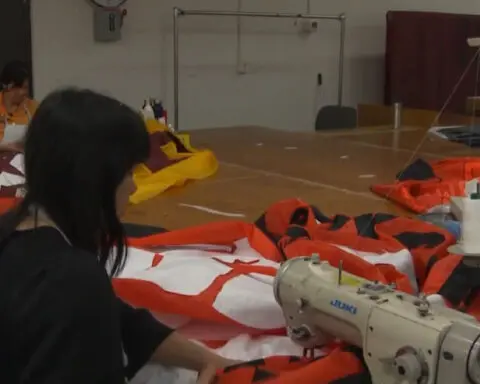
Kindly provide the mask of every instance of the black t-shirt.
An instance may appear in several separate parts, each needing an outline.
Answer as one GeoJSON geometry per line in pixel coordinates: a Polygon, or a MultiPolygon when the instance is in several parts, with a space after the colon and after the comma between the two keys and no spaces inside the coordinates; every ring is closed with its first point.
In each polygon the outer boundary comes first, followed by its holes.
{"type": "Polygon", "coordinates": [[[44,384],[124,384],[126,378],[131,378],[149,359],[154,351],[172,331],[167,327],[157,322],[148,311],[131,308],[116,297],[105,269],[98,264],[95,256],[71,247],[55,228],[41,227],[33,230],[16,232],[0,246],[0,377],[1,383],[44,384]]]}

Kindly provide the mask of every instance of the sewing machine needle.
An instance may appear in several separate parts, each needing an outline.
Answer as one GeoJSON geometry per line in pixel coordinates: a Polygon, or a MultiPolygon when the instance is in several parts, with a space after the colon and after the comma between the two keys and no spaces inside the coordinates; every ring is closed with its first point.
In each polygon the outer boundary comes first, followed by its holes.
{"type": "Polygon", "coordinates": [[[340,260],[339,264],[338,273],[338,285],[339,287],[342,283],[343,264],[343,260],[340,260]]]}

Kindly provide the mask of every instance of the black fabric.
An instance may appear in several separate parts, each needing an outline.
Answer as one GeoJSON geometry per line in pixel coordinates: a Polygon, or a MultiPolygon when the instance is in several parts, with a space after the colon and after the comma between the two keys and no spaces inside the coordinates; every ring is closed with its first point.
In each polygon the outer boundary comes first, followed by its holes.
{"type": "Polygon", "coordinates": [[[346,376],[346,377],[335,380],[329,384],[372,384],[372,380],[370,374],[367,372],[363,372],[355,375],[346,376]]]}
{"type": "Polygon", "coordinates": [[[381,213],[374,214],[365,214],[358,216],[354,219],[357,230],[359,236],[377,239],[379,238],[375,230],[375,225],[394,219],[395,217],[394,215],[381,213]]]}
{"type": "Polygon", "coordinates": [[[425,276],[428,276],[430,272],[433,267],[439,260],[440,259],[436,256],[432,256],[434,257],[429,258],[427,263],[426,266],[425,276]]]}
{"type": "Polygon", "coordinates": [[[477,282],[477,285],[471,289],[471,290],[467,296],[464,301],[464,304],[465,308],[469,308],[470,306],[477,297],[478,299],[478,296],[480,292],[480,285],[479,287],[480,282],[477,282]]]}
{"type": "Polygon", "coordinates": [[[469,296],[469,294],[479,286],[480,286],[480,269],[463,264],[465,263],[460,262],[451,273],[450,275],[441,288],[438,293],[440,295],[450,302],[452,305],[456,307],[463,303],[469,296]]]}
{"type": "MultiPolygon", "coordinates": [[[[369,213],[370,214],[365,214],[354,217],[353,220],[359,236],[366,237],[374,239],[379,239],[375,229],[376,225],[396,218],[394,215],[383,213],[377,213],[373,214],[369,213]]],[[[352,218],[344,215],[336,215],[331,221],[332,224],[329,230],[339,230],[341,229],[352,220],[352,218]]]]}
{"type": "Polygon", "coordinates": [[[123,223],[124,228],[128,237],[135,238],[140,238],[162,233],[168,232],[168,230],[164,228],[152,226],[135,224],[133,223],[123,223]]]}
{"type": "Polygon", "coordinates": [[[254,360],[248,361],[226,367],[222,371],[226,373],[236,370],[240,368],[261,366],[265,365],[265,359],[256,359],[254,360]]]}
{"type": "Polygon", "coordinates": [[[289,362],[292,363],[298,362],[303,359],[299,356],[289,356],[289,362]]]}
{"type": "Polygon", "coordinates": [[[309,234],[307,230],[303,227],[295,225],[296,226],[291,226],[287,229],[286,234],[286,236],[290,237],[292,240],[296,240],[300,238],[304,238],[311,239],[309,234]]]}
{"type": "Polygon", "coordinates": [[[281,241],[282,236],[279,236],[272,233],[268,230],[265,217],[265,214],[264,214],[258,218],[254,223],[256,227],[260,229],[265,236],[273,243],[279,252],[283,260],[287,260],[287,259],[283,251],[283,247],[279,246],[280,239],[281,241]]]}
{"type": "Polygon", "coordinates": [[[418,159],[408,166],[402,171],[397,174],[395,178],[399,181],[416,180],[426,180],[430,179],[435,178],[435,175],[433,169],[429,163],[422,159],[418,159]]]}
{"type": "Polygon", "coordinates": [[[139,367],[145,364],[156,348],[171,333],[170,329],[160,324],[147,312],[131,308],[119,300],[115,295],[106,271],[98,264],[95,256],[72,248],[58,231],[52,228],[42,227],[34,230],[15,232],[4,245],[0,252],[0,368],[2,382],[29,384],[85,384],[124,384],[126,377],[131,377],[139,367]],[[129,364],[124,368],[123,350],[127,356],[129,364]]]}
{"type": "Polygon", "coordinates": [[[316,220],[321,223],[326,223],[330,221],[329,217],[324,215],[317,207],[313,206],[311,206],[311,208],[316,220]]]}
{"type": "Polygon", "coordinates": [[[277,236],[273,234],[268,231],[265,219],[265,215],[263,215],[258,219],[256,220],[255,225],[257,227],[274,243],[277,244],[281,237],[282,236],[277,236]]]}
{"type": "Polygon", "coordinates": [[[403,232],[394,236],[394,237],[408,249],[414,249],[419,247],[434,248],[441,244],[445,241],[445,237],[443,234],[436,232],[403,232]]]}
{"type": "Polygon", "coordinates": [[[330,220],[331,224],[329,230],[338,230],[340,229],[350,221],[350,217],[343,215],[337,215],[332,219],[330,220]]]}
{"type": "Polygon", "coordinates": [[[264,369],[256,367],[254,373],[252,380],[252,383],[254,383],[265,380],[275,378],[276,376],[275,374],[264,369]]]}
{"type": "Polygon", "coordinates": [[[158,347],[173,331],[169,328],[159,323],[148,310],[133,308],[119,300],[120,304],[121,334],[124,349],[128,359],[128,363],[125,369],[127,378],[131,379],[148,361],[158,347]]]}
{"type": "Polygon", "coordinates": [[[307,224],[309,216],[309,209],[305,207],[303,207],[295,210],[291,217],[290,222],[293,225],[304,226],[307,224]]]}
{"type": "Polygon", "coordinates": [[[283,252],[283,248],[292,243],[300,239],[306,239],[310,240],[311,238],[309,233],[303,226],[293,225],[287,228],[285,235],[287,235],[282,239],[281,244],[277,242],[277,248],[280,252],[284,260],[288,259],[283,252]]]}

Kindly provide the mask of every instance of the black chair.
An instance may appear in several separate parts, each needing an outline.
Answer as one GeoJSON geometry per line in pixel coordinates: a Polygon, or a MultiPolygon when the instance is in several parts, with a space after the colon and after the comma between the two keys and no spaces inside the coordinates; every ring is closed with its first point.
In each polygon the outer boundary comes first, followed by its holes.
{"type": "Polygon", "coordinates": [[[315,126],[315,131],[331,130],[340,129],[357,128],[357,113],[356,109],[352,107],[340,106],[325,106],[320,109],[317,115],[315,126]]]}

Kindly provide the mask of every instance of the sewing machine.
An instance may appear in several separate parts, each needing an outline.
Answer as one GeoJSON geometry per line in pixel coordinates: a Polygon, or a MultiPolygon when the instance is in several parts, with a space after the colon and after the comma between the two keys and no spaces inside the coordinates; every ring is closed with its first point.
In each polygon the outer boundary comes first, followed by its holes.
{"type": "MultiPolygon", "coordinates": [[[[277,273],[274,286],[275,297],[283,310],[289,334],[293,340],[307,349],[324,345],[329,341],[339,339],[361,348],[374,384],[480,384],[480,324],[471,316],[442,306],[442,299],[438,300],[410,295],[397,291],[393,287],[365,280],[343,271],[342,264],[337,269],[321,259],[321,254],[309,257],[292,259],[285,262],[277,273]]],[[[465,255],[465,261],[480,266],[480,187],[476,192],[452,199],[452,210],[462,217],[463,227],[462,238],[458,245],[453,247],[452,252],[465,255]]]]}
{"type": "Polygon", "coordinates": [[[465,184],[465,196],[452,197],[450,200],[450,207],[451,213],[462,225],[461,236],[457,244],[448,248],[452,254],[463,255],[465,264],[476,267],[480,267],[480,183],[475,179],[465,184]]]}

